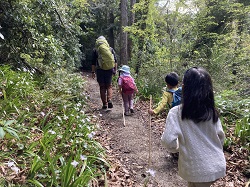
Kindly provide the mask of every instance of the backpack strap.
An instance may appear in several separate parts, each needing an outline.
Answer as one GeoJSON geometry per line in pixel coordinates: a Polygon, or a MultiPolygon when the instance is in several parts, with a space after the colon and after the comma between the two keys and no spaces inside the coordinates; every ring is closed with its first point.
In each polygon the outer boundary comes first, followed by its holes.
{"type": "Polygon", "coordinates": [[[175,93],[176,91],[177,90],[169,89],[170,90],[166,90],[171,93],[175,93]]]}
{"type": "MultiPolygon", "coordinates": [[[[167,92],[172,93],[172,96],[175,92],[176,91],[172,89],[168,89],[170,90],[167,90],[167,92]]],[[[171,101],[171,106],[168,101],[167,104],[170,110],[172,103],[171,101]]]]}
{"type": "Polygon", "coordinates": [[[166,91],[172,93],[177,93],[178,94],[182,92],[182,87],[178,87],[178,89],[176,90],[170,89],[166,91]]]}
{"type": "Polygon", "coordinates": [[[182,87],[178,87],[178,88],[175,92],[176,95],[178,96],[182,96],[182,87]]]}
{"type": "Polygon", "coordinates": [[[169,108],[172,108],[174,103],[175,95],[177,97],[181,97],[182,95],[182,87],[178,87],[178,89],[176,90],[171,89],[167,90],[168,92],[172,93],[173,97],[173,99],[172,106],[169,105],[169,102],[168,104],[169,108]]]}

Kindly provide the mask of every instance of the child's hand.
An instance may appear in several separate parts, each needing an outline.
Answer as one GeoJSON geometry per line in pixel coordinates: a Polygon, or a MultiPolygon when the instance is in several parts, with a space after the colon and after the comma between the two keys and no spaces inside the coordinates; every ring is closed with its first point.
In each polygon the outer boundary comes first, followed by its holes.
{"type": "Polygon", "coordinates": [[[113,68],[113,74],[114,76],[118,73],[117,72],[116,68],[113,68]]]}
{"type": "Polygon", "coordinates": [[[151,109],[149,109],[148,112],[151,116],[152,115],[154,114],[154,111],[151,109]]]}

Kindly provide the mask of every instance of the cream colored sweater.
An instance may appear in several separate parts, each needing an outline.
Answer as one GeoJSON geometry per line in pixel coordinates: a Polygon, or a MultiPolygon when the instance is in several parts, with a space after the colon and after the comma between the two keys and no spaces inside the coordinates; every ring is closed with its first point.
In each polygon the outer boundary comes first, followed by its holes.
{"type": "Polygon", "coordinates": [[[176,106],[169,111],[166,121],[166,127],[161,139],[164,146],[171,152],[179,152],[178,167],[178,172],[181,177],[185,180],[189,182],[210,182],[225,176],[226,172],[226,163],[223,151],[223,144],[225,136],[222,127],[220,120],[214,124],[212,120],[196,124],[191,120],[181,120],[181,110],[180,106],[176,106]]]}

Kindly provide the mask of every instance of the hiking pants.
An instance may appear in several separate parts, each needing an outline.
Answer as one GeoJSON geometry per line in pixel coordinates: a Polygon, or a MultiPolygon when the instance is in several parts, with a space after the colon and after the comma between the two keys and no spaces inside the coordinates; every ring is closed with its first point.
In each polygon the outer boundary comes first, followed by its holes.
{"type": "Polygon", "coordinates": [[[107,70],[97,69],[96,73],[97,75],[97,81],[99,84],[100,90],[100,94],[103,105],[105,105],[106,106],[108,101],[111,101],[112,97],[112,80],[113,70],[107,70]]]}
{"type": "Polygon", "coordinates": [[[125,113],[128,113],[129,111],[129,109],[133,109],[133,94],[126,94],[122,93],[122,98],[123,100],[125,113]]]}

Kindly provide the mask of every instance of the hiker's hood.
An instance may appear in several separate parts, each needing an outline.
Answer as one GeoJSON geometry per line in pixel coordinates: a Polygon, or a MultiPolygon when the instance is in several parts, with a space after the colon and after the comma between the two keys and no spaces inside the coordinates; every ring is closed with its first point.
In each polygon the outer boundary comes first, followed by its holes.
{"type": "Polygon", "coordinates": [[[130,67],[126,65],[124,65],[117,71],[120,71],[130,74],[130,67]]]}
{"type": "Polygon", "coordinates": [[[107,39],[103,36],[100,36],[96,39],[99,40],[105,40],[107,39]]]}
{"type": "Polygon", "coordinates": [[[105,37],[103,36],[99,36],[96,40],[95,48],[96,47],[97,48],[102,44],[104,44],[109,47],[109,45],[105,37]]]}

